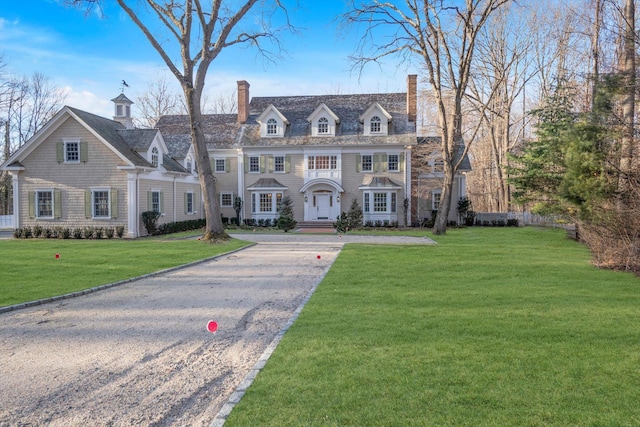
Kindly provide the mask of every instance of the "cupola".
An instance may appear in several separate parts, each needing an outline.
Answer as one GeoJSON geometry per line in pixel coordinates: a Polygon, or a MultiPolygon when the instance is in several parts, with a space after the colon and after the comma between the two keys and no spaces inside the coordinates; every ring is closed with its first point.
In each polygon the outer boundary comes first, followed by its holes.
{"type": "Polygon", "coordinates": [[[122,93],[115,98],[111,100],[114,104],[115,108],[115,114],[113,118],[116,121],[124,125],[128,129],[134,129],[133,121],[131,115],[131,105],[134,103],[123,94],[125,93],[122,93]]]}

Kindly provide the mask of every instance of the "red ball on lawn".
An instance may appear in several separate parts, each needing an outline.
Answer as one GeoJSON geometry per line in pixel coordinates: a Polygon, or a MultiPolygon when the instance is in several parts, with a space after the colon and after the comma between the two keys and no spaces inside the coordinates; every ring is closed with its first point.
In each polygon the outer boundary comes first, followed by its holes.
{"type": "Polygon", "coordinates": [[[59,259],[60,258],[60,254],[58,253],[56,253],[55,256],[56,259],[59,259]]]}
{"type": "Polygon", "coordinates": [[[321,259],[321,256],[319,255],[317,255],[317,259],[321,259]]]}

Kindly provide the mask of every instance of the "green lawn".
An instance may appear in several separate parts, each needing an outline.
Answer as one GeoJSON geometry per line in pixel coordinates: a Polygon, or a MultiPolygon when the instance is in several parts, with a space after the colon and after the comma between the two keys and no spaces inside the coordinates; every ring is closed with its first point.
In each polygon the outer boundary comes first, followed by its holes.
{"type": "Polygon", "coordinates": [[[266,366],[224,425],[228,426],[639,426],[640,418],[640,281],[635,275],[594,269],[589,263],[589,254],[583,246],[564,238],[563,231],[532,228],[473,228],[448,231],[448,235],[435,237],[438,246],[405,246],[347,245],[294,325],[290,328],[266,366]]]}
{"type": "Polygon", "coordinates": [[[214,245],[191,239],[151,238],[132,240],[76,240],[32,239],[0,240],[0,307],[78,291],[207,258],[245,246],[247,242],[231,240],[221,245],[214,245]]]}

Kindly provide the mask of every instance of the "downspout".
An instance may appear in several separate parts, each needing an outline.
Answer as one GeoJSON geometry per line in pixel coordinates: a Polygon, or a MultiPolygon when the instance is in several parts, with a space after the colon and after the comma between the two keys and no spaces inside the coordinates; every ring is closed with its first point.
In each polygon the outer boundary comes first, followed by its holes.
{"type": "MultiPolygon", "coordinates": [[[[405,226],[409,226],[412,221],[411,213],[412,201],[411,196],[412,192],[411,171],[411,145],[405,151],[405,197],[408,201],[407,211],[404,218],[405,226]]],[[[403,204],[404,206],[404,199],[403,204]]]]}

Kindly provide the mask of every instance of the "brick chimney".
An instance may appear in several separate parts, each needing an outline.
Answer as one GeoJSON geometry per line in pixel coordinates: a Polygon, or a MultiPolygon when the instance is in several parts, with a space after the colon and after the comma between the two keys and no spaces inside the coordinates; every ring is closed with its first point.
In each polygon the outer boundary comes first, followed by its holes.
{"type": "Polygon", "coordinates": [[[407,111],[408,121],[415,123],[417,116],[417,75],[413,74],[407,76],[407,111]]]}
{"type": "Polygon", "coordinates": [[[240,80],[242,81],[237,81],[238,109],[238,123],[243,124],[247,122],[249,115],[249,104],[250,100],[249,91],[250,84],[244,80],[240,80]]]}

